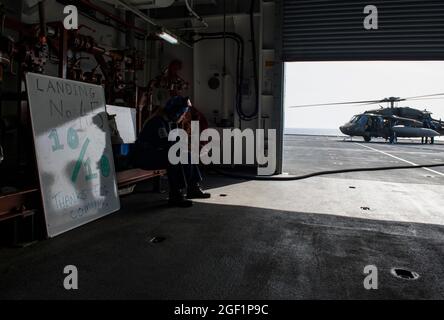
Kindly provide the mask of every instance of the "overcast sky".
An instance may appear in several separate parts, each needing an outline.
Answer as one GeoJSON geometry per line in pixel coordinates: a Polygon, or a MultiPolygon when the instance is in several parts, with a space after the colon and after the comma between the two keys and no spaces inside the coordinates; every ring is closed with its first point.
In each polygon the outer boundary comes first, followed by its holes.
{"type": "MultiPolygon", "coordinates": [[[[369,109],[379,108],[378,105],[360,107],[356,106],[335,106],[292,109],[287,107],[295,105],[382,99],[389,96],[402,97],[409,97],[440,93],[444,93],[444,62],[433,61],[423,62],[395,62],[384,61],[380,62],[300,62],[286,63],[285,102],[285,128],[315,128],[336,129],[354,115],[369,109]]],[[[434,119],[444,118],[444,99],[436,100],[410,101],[400,102],[398,106],[408,106],[432,111],[434,119]]]]}

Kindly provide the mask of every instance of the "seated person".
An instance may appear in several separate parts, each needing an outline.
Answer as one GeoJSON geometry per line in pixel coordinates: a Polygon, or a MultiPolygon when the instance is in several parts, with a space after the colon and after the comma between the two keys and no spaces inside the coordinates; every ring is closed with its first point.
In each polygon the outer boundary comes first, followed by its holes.
{"type": "Polygon", "coordinates": [[[205,198],[209,198],[210,194],[203,192],[200,185],[202,178],[200,171],[197,165],[189,164],[183,164],[171,165],[168,159],[168,154],[169,148],[176,142],[172,141],[168,141],[169,132],[173,129],[178,128],[189,108],[189,99],[179,96],[175,96],[168,101],[165,107],[158,110],[151,118],[147,120],[143,127],[135,144],[135,149],[133,153],[133,163],[138,167],[146,170],[167,169],[168,180],[169,184],[169,204],[175,206],[184,207],[188,207],[192,205],[192,201],[187,199],[205,198]],[[183,192],[186,188],[186,199],[185,198],[183,192]]]}

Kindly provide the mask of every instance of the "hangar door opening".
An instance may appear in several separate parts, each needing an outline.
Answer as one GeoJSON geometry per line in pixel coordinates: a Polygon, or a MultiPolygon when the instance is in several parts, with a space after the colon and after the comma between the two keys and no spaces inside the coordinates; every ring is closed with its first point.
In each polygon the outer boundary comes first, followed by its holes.
{"type": "Polygon", "coordinates": [[[427,139],[427,146],[423,137],[431,131],[427,128],[427,120],[430,116],[433,131],[444,135],[444,126],[441,122],[444,118],[444,61],[354,61],[352,62],[287,62],[285,66],[284,115],[284,146],[283,171],[297,175],[329,170],[337,170],[361,167],[365,168],[389,166],[406,164],[410,162],[420,164],[444,162],[444,145],[441,137],[437,136],[427,139]],[[400,129],[395,141],[391,141],[390,125],[400,129]],[[410,134],[405,136],[400,133],[410,129],[410,134]]]}
{"type": "MultiPolygon", "coordinates": [[[[284,123],[284,142],[283,171],[297,174],[308,172],[301,161],[312,165],[311,172],[341,168],[363,166],[387,166],[391,164],[443,161],[438,155],[443,151],[421,156],[421,159],[402,157],[391,149],[386,149],[390,142],[401,142],[403,136],[414,139],[404,143],[418,144],[423,148],[420,137],[434,140],[433,148],[438,149],[438,135],[443,133],[441,120],[444,86],[442,77],[444,54],[444,1],[373,1],[370,8],[365,0],[350,1],[282,0],[282,56],[285,63],[284,72],[285,84],[283,101],[284,123]],[[285,134],[310,136],[297,144],[306,146],[296,155],[285,134]],[[350,140],[349,136],[356,136],[358,141],[334,147],[330,141],[312,135],[334,136],[337,141],[350,140]],[[366,150],[355,154],[361,160],[343,161],[340,157],[356,147],[366,150]],[[369,28],[365,22],[369,12],[373,14],[373,27],[369,28]],[[358,116],[366,111],[378,110],[375,115],[358,116]],[[322,150],[324,157],[315,156],[317,149],[322,150]],[[376,153],[369,157],[369,151],[376,153]]],[[[434,175],[444,177],[439,168],[434,175]]]]}

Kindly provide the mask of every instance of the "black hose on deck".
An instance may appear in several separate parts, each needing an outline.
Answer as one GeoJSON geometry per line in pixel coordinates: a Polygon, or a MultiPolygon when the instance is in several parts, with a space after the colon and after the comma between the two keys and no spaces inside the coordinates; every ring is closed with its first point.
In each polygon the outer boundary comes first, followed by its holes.
{"type": "Polygon", "coordinates": [[[248,175],[229,173],[218,169],[212,168],[213,171],[221,175],[237,179],[247,180],[270,181],[291,181],[307,179],[312,177],[344,173],[357,172],[381,171],[390,170],[414,169],[419,168],[425,168],[444,167],[444,163],[439,163],[437,164],[414,165],[404,166],[394,166],[382,167],[360,168],[356,168],[336,170],[322,171],[303,175],[297,176],[280,177],[272,176],[266,176],[248,175]]]}

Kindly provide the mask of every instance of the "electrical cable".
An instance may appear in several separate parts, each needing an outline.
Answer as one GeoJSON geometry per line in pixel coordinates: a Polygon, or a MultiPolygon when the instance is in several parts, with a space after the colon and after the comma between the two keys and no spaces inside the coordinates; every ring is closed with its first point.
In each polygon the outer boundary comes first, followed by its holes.
{"type": "MultiPolygon", "coordinates": [[[[230,32],[226,32],[224,37],[234,40],[238,45],[238,50],[237,73],[237,79],[236,102],[236,110],[240,118],[245,121],[249,121],[253,119],[247,117],[249,116],[244,113],[242,106],[242,87],[244,75],[244,42],[242,37],[236,33],[230,32]]],[[[195,35],[202,37],[194,41],[194,43],[204,40],[215,39],[222,39],[224,36],[224,34],[219,32],[217,33],[196,33],[195,35]]]]}
{"type": "Polygon", "coordinates": [[[226,74],[226,0],[224,0],[223,7],[223,76],[227,75],[226,74]]]}
{"type": "MultiPolygon", "coordinates": [[[[236,110],[238,114],[240,119],[244,121],[251,121],[257,118],[257,112],[250,114],[246,114],[243,109],[242,104],[242,89],[244,69],[244,56],[245,52],[244,47],[245,47],[243,38],[239,34],[232,32],[226,32],[225,35],[228,38],[235,40],[240,43],[241,49],[241,61],[238,74],[240,75],[238,85],[236,103],[236,110]]],[[[198,42],[202,40],[209,39],[223,39],[225,33],[221,32],[217,32],[213,33],[195,33],[195,35],[202,37],[198,40],[194,40],[194,42],[198,42]]],[[[256,103],[256,110],[258,106],[256,103]]]]}
{"type": "MultiPolygon", "coordinates": [[[[223,63],[222,74],[222,110],[223,110],[222,114],[224,117],[225,103],[226,93],[225,78],[227,74],[226,63],[226,0],[224,0],[223,3],[223,60],[222,65],[223,63]]],[[[225,120],[229,120],[227,119],[222,119],[225,120]]]]}
{"type": "Polygon", "coordinates": [[[243,114],[247,118],[254,118],[258,116],[259,108],[259,94],[260,96],[259,87],[258,70],[257,59],[256,44],[254,28],[254,10],[255,0],[251,0],[250,5],[249,20],[250,18],[250,33],[251,49],[253,65],[254,82],[255,90],[255,107],[252,113],[248,115],[243,114]]]}
{"type": "MultiPolygon", "coordinates": [[[[237,56],[238,56],[236,70],[236,109],[239,114],[239,110],[241,110],[242,101],[241,98],[241,87],[243,80],[243,63],[244,59],[243,42],[241,42],[235,37],[227,36],[224,38],[228,38],[233,40],[236,41],[237,45],[238,45],[237,56]]],[[[214,40],[221,39],[224,37],[218,36],[213,36],[211,37],[202,37],[199,39],[194,41],[194,42],[198,42],[204,40],[214,40]]]]}
{"type": "Polygon", "coordinates": [[[269,181],[293,181],[302,180],[318,176],[346,173],[355,172],[363,172],[395,170],[425,168],[444,167],[444,163],[440,163],[436,164],[415,165],[403,166],[396,166],[380,167],[360,168],[356,168],[335,170],[321,171],[304,175],[283,177],[269,176],[246,175],[242,174],[229,173],[218,169],[212,168],[211,169],[218,174],[232,178],[244,180],[269,181]]]}

